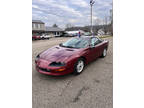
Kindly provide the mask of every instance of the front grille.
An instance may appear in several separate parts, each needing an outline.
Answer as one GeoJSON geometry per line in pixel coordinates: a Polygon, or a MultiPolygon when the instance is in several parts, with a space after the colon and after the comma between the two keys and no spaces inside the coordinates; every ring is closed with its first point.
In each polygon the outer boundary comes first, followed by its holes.
{"type": "Polygon", "coordinates": [[[46,72],[50,72],[52,70],[49,69],[38,67],[39,69],[46,72]]]}

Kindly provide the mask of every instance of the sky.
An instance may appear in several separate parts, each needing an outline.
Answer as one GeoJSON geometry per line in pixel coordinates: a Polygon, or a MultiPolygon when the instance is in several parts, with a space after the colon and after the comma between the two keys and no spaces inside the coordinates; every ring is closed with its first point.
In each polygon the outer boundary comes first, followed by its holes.
{"type": "MultiPolygon", "coordinates": [[[[32,19],[35,20],[39,20],[43,21],[46,25],[47,26],[51,26],[56,23],[59,27],[64,28],[65,28],[66,24],[71,24],[75,26],[83,26],[90,25],[90,3],[89,5],[90,0],[32,0],[32,19]]],[[[112,9],[112,0],[94,0],[95,2],[95,4],[93,6],[93,24],[95,24],[97,22],[102,23],[104,18],[110,16],[110,9],[112,9]]]]}

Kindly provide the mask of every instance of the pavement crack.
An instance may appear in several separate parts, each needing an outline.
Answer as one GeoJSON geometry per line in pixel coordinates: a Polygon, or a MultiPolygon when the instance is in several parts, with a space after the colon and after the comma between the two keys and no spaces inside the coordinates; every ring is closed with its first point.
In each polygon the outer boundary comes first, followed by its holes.
{"type": "Polygon", "coordinates": [[[67,88],[70,84],[72,81],[73,80],[69,80],[66,84],[66,85],[62,90],[62,91],[59,96],[62,96],[67,88]]]}
{"type": "Polygon", "coordinates": [[[76,101],[80,100],[80,96],[82,95],[83,91],[85,91],[89,89],[89,87],[84,87],[86,86],[83,87],[80,89],[75,97],[72,102],[78,102],[76,101]]]}
{"type": "Polygon", "coordinates": [[[100,83],[100,80],[94,79],[94,82],[99,83],[100,83]]]}

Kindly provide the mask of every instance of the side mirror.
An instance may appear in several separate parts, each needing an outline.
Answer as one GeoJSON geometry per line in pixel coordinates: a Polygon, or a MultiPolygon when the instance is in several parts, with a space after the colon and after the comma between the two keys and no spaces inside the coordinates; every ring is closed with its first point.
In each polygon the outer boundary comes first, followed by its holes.
{"type": "Polygon", "coordinates": [[[62,46],[62,43],[60,43],[59,46],[62,46]]]}

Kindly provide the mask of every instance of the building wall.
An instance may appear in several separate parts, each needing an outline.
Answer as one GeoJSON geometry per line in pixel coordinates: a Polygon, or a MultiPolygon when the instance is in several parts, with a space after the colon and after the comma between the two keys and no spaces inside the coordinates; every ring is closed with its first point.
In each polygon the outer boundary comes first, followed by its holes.
{"type": "Polygon", "coordinates": [[[45,24],[39,23],[32,23],[32,30],[38,31],[36,30],[40,31],[39,30],[45,31],[45,24]]]}
{"type": "Polygon", "coordinates": [[[57,31],[49,32],[51,31],[47,31],[44,33],[50,34],[54,36],[59,36],[63,34],[63,32],[61,31],[57,31]]]}

